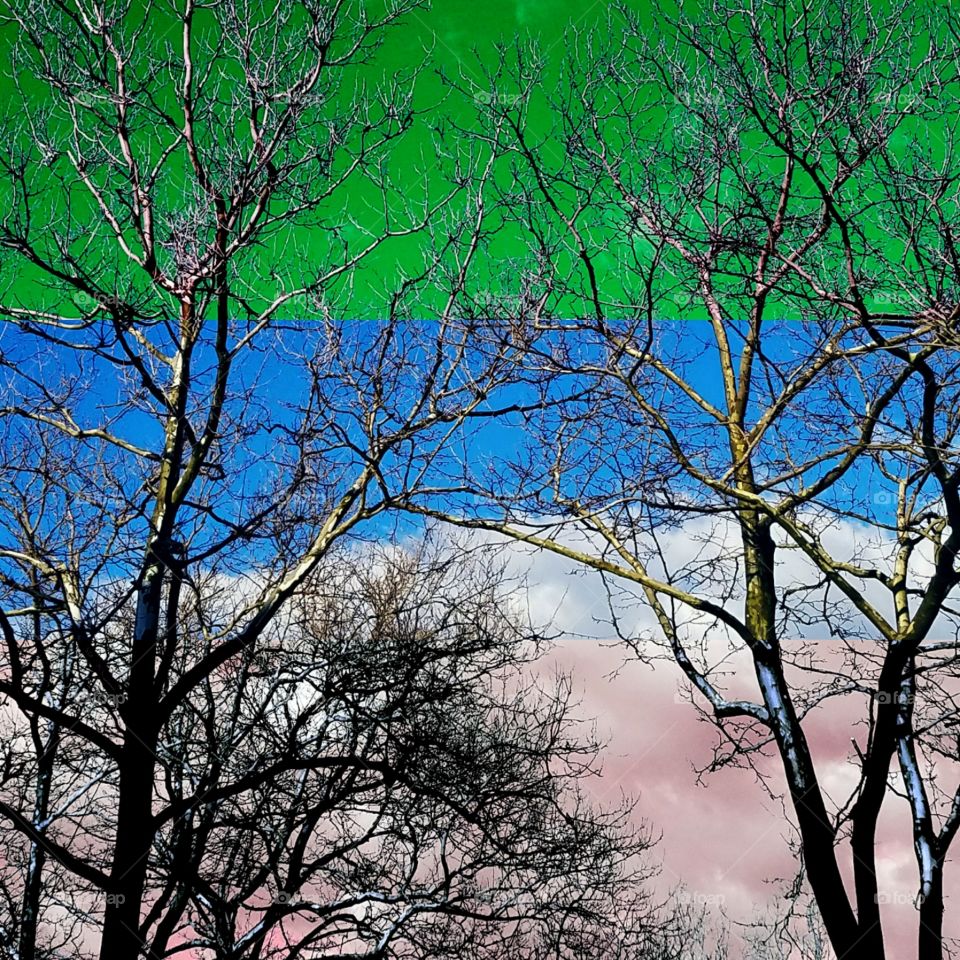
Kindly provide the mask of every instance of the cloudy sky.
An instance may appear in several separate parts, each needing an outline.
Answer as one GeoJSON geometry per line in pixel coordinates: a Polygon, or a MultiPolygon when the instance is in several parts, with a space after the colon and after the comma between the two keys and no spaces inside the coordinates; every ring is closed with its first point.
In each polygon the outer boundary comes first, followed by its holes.
{"type": "MultiPolygon", "coordinates": [[[[607,740],[602,777],[593,786],[598,802],[617,802],[623,794],[637,799],[637,814],[663,836],[657,852],[663,866],[659,882],[664,891],[682,885],[690,899],[730,922],[731,942],[737,942],[737,926],[779,907],[798,866],[789,846],[797,838],[787,808],[778,801],[786,789],[779,758],[771,754],[758,760],[757,771],[727,767],[700,775],[710,763],[719,738],[716,728],[700,719],[689,701],[679,668],[670,662],[640,663],[617,638],[610,621],[607,591],[598,575],[584,572],[562,558],[510,546],[510,567],[527,577],[530,607],[536,620],[550,623],[562,636],[553,654],[562,669],[571,671],[582,700],[581,717],[596,718],[598,734],[607,740]]],[[[890,794],[881,816],[877,848],[883,916],[888,918],[891,956],[908,955],[914,949],[917,870],[910,838],[910,815],[905,800],[890,794]]],[[[823,787],[836,807],[845,802],[856,782],[852,741],[864,712],[864,698],[841,698],[814,712],[805,723],[823,787]]],[[[639,603],[629,605],[620,597],[620,631],[636,637],[655,629],[652,615],[639,603]]],[[[749,666],[733,657],[729,685],[739,695],[758,700],[758,691],[749,666]]],[[[955,875],[948,870],[945,933],[958,937],[960,929],[949,905],[960,893],[955,875]]],[[[830,541],[864,546],[863,529],[850,524],[837,528],[830,541]]],[[[678,531],[671,539],[677,560],[700,531],[678,531]]],[[[784,583],[802,576],[799,560],[780,571],[784,583]]],[[[840,857],[849,882],[849,850],[844,848],[840,857]]],[[[837,643],[824,642],[826,651],[837,651],[837,643]]]]}

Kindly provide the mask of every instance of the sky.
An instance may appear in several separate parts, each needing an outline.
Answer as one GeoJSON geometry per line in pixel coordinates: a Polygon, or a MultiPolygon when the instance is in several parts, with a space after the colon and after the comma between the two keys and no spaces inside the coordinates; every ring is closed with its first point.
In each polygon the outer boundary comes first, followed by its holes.
{"type": "MultiPolygon", "coordinates": [[[[678,670],[670,664],[645,665],[624,661],[624,648],[600,644],[612,636],[604,622],[605,594],[594,576],[573,577],[570,568],[553,557],[526,558],[517,553],[514,562],[529,569],[533,607],[569,635],[555,651],[558,662],[574,670],[583,694],[585,715],[595,716],[609,736],[605,775],[596,787],[597,800],[615,799],[620,790],[638,798],[638,811],[662,836],[664,890],[681,881],[706,904],[723,907],[734,920],[747,921],[758,904],[775,903],[780,893],[774,878],[790,877],[793,866],[782,810],[766,797],[747,771],[723,770],[700,782],[694,768],[708,763],[715,735],[709,726],[699,722],[688,704],[678,701],[678,670]]],[[[435,65],[449,73],[459,72],[477,87],[477,97],[506,96],[509,92],[489,89],[477,63],[489,63],[494,43],[516,37],[536,38],[556,71],[569,54],[564,32],[570,27],[587,28],[601,24],[610,4],[521,0],[478,3],[467,0],[437,0],[429,11],[412,13],[406,26],[391,35],[379,56],[377,69],[385,76],[406,73],[431,48],[435,65]]],[[[913,858],[904,828],[906,811],[891,798],[885,811],[881,840],[885,890],[890,895],[890,917],[905,916],[915,889],[913,858]]],[[[839,794],[848,781],[849,718],[841,714],[811,720],[813,746],[827,770],[825,782],[839,794]]],[[[443,94],[432,68],[417,87],[418,102],[424,109],[443,94]]],[[[713,358],[705,354],[699,363],[706,392],[717,387],[713,358]]],[[[895,945],[905,953],[913,936],[910,923],[892,928],[895,945]]],[[[782,783],[776,760],[765,766],[774,787],[782,783]]],[[[275,368],[275,399],[282,399],[282,378],[275,368]]],[[[418,142],[414,137],[408,156],[415,156],[418,142]]],[[[351,202],[363,201],[362,191],[351,202]]]]}
{"type": "MultiPolygon", "coordinates": [[[[718,737],[715,727],[697,718],[678,667],[671,662],[640,663],[617,639],[609,624],[608,596],[598,575],[580,570],[564,559],[515,547],[509,548],[511,570],[527,577],[531,613],[562,634],[553,654],[556,664],[574,674],[574,690],[581,695],[580,717],[596,718],[599,737],[606,738],[602,775],[592,786],[597,803],[615,803],[623,796],[637,800],[636,814],[662,836],[655,855],[663,868],[656,885],[663,892],[678,890],[729,930],[735,958],[742,947],[741,926],[779,909],[797,868],[789,847],[795,836],[779,801],[770,797],[750,770],[727,767],[700,775],[710,763],[718,737]]],[[[879,823],[877,849],[881,909],[891,957],[912,957],[916,948],[916,864],[910,838],[910,814],[906,802],[891,793],[886,800],[879,823]]],[[[810,715],[804,723],[827,802],[841,804],[856,784],[852,738],[861,735],[854,724],[863,716],[860,698],[841,698],[810,715]]],[[[960,916],[954,907],[960,894],[960,876],[948,865],[944,935],[960,937],[960,916]]],[[[630,636],[656,626],[651,614],[642,604],[620,604],[621,628],[630,636]]],[[[783,797],[786,788],[779,759],[771,755],[757,763],[773,795],[783,797]]],[[[675,562],[688,551],[684,541],[698,534],[694,520],[665,539],[665,554],[675,562]]],[[[841,522],[828,540],[836,546],[865,544],[863,527],[841,522]]],[[[758,691],[750,669],[743,661],[730,693],[756,700],[758,691]]],[[[785,559],[779,575],[784,588],[809,576],[795,557],[785,559]]],[[[849,848],[843,845],[839,858],[849,884],[849,848]]],[[[840,650],[840,645],[826,643],[827,651],[840,650]]]]}
{"type": "MultiPolygon", "coordinates": [[[[463,0],[440,0],[407,13],[404,19],[383,33],[383,42],[371,58],[343,73],[341,90],[350,98],[358,81],[373,89],[396,82],[402,90],[413,89],[414,125],[390,146],[388,169],[393,190],[389,203],[403,217],[402,204],[428,197],[434,201],[450,187],[451,157],[465,150],[466,141],[453,130],[437,131],[443,117],[471,125],[492,99],[513,97],[516,92],[507,80],[492,80],[486,72],[495,69],[497,44],[534,44],[546,64],[543,79],[525,111],[525,129],[535,139],[544,135],[555,118],[546,101],[551,85],[571,61],[570,30],[602,32],[615,7],[609,2],[578,3],[523,0],[475,5],[463,0]],[[441,75],[463,87],[454,94],[441,75]],[[437,144],[451,156],[438,161],[437,144]]],[[[235,281],[256,289],[261,271],[292,282],[300,261],[323,262],[332,236],[317,223],[335,222],[340,235],[360,246],[362,238],[355,224],[380,228],[381,189],[368,175],[358,172],[321,208],[322,216],[262,239],[267,259],[246,260],[235,281]]],[[[14,96],[14,75],[30,108],[10,111],[4,136],[16,143],[33,142],[37,130],[23,123],[28,112],[42,109],[46,115],[42,125],[51,143],[61,148],[70,141],[63,96],[37,78],[37,62],[11,57],[17,29],[9,23],[0,26],[0,61],[12,64],[0,73],[0,86],[14,96]]],[[[399,270],[414,271],[423,263],[417,239],[395,239],[367,259],[348,301],[333,303],[344,319],[371,319],[383,312],[384,289],[393,292],[399,270]]],[[[32,186],[36,193],[32,214],[36,234],[65,213],[68,205],[75,221],[97,216],[88,192],[79,182],[67,189],[46,154],[34,168],[32,186]],[[38,198],[54,201],[45,207],[38,198]]],[[[155,190],[155,211],[161,237],[191,203],[184,151],[178,147],[169,160],[155,190]]],[[[179,49],[179,29],[160,5],[151,5],[149,30],[136,49],[179,49]]],[[[489,281],[499,280],[502,266],[526,255],[527,245],[508,232],[486,252],[499,259],[493,267],[478,266],[478,273],[489,281]]],[[[139,131],[134,123],[133,139],[145,168],[157,157],[164,137],[154,128],[139,131]]],[[[62,309],[63,291],[34,284],[27,295],[31,301],[62,309]]],[[[325,119],[336,115],[337,94],[323,104],[323,121],[303,134],[307,140],[326,132],[325,119]]],[[[73,252],[95,257],[108,252],[98,238],[94,251],[82,247],[89,237],[82,229],[74,238],[73,252]]],[[[108,187],[118,187],[117,207],[124,205],[123,164],[104,176],[108,187]]],[[[201,8],[197,16],[197,48],[215,37],[201,8]]],[[[105,295],[123,295],[126,275],[104,279],[105,295]]],[[[79,111],[87,135],[97,135],[98,121],[82,105],[79,111]]],[[[436,314],[436,302],[425,299],[413,309],[419,320],[436,314]]],[[[90,308],[90,302],[72,291],[67,309],[74,314],[90,308]]],[[[197,121],[205,149],[215,154],[216,134],[197,121]]],[[[551,162],[563,157],[562,147],[548,140],[539,146],[551,162]]],[[[167,81],[160,105],[178,89],[179,73],[167,81]]],[[[126,22],[135,23],[145,4],[133,0],[126,22]]],[[[300,302],[284,315],[290,319],[310,318],[300,302]]],[[[372,17],[380,13],[386,4],[379,0],[362,5],[372,17]]],[[[7,178],[0,178],[0,206],[9,203],[7,178]]],[[[15,276],[19,280],[38,276],[31,268],[21,266],[15,276]]],[[[631,3],[642,19],[650,15],[648,4],[631,3]]],[[[92,93],[94,106],[102,108],[106,98],[92,93]]],[[[113,269],[107,254],[102,274],[113,269]]]]}

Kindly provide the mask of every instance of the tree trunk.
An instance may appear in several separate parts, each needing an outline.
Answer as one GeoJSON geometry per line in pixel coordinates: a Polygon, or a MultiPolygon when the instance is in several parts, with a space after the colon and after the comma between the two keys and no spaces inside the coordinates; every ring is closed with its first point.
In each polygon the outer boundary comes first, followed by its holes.
{"type": "MultiPolygon", "coordinates": [[[[31,842],[21,910],[18,955],[22,960],[35,957],[40,904],[43,888],[43,874],[46,861],[46,852],[40,843],[31,842]]],[[[52,776],[59,740],[59,730],[51,723],[49,740],[41,756],[35,793],[33,824],[40,833],[45,832],[44,823],[48,815],[52,776]]]]}
{"type": "MultiPolygon", "coordinates": [[[[884,955],[876,871],[876,830],[881,808],[887,792],[890,765],[896,749],[896,706],[892,694],[888,699],[879,701],[876,721],[863,764],[863,781],[860,794],[851,812],[852,833],[851,841],[857,909],[862,941],[881,959],[884,955]]],[[[889,655],[878,680],[879,691],[889,692],[899,689],[901,665],[889,655]]]]}
{"type": "MultiPolygon", "coordinates": [[[[744,510],[741,516],[746,578],[745,621],[754,639],[753,653],[756,673],[783,765],[801,837],[805,871],[832,945],[839,957],[850,960],[883,960],[882,941],[879,952],[867,948],[860,935],[857,919],[844,886],[836,856],[835,831],[823,799],[808,746],[783,673],[782,656],[776,631],[776,585],[774,569],[775,547],[768,525],[751,510],[744,510]]],[[[745,485],[752,490],[752,477],[748,476],[745,485]]]]}
{"type": "Polygon", "coordinates": [[[879,928],[880,950],[879,954],[861,938],[857,920],[849,901],[836,858],[835,833],[818,784],[807,744],[784,682],[777,668],[758,659],[755,666],[767,708],[774,723],[774,730],[800,832],[805,872],[831,943],[837,955],[845,960],[880,960],[883,956],[882,937],[879,928]]]}
{"type": "Polygon", "coordinates": [[[921,901],[919,913],[920,917],[918,945],[918,960],[942,960],[943,950],[942,926],[944,909],[943,894],[942,860],[938,859],[934,866],[931,888],[929,894],[921,901]]]}
{"type": "MultiPolygon", "coordinates": [[[[31,960],[36,954],[37,932],[43,888],[43,875],[47,857],[45,848],[36,841],[31,841],[22,902],[18,943],[18,955],[21,960],[31,960]]],[[[38,750],[38,771],[34,797],[33,825],[40,834],[46,833],[45,823],[48,818],[54,770],[59,749],[61,732],[59,721],[51,720],[47,722],[47,738],[45,744],[41,738],[39,718],[34,718],[32,731],[35,745],[38,750]]],[[[33,636],[35,647],[39,650],[44,639],[39,608],[33,617],[33,636]]],[[[68,655],[65,665],[65,684],[69,683],[72,660],[68,655]]],[[[39,593],[38,577],[35,570],[31,575],[31,583],[39,593]]]]}
{"type": "Polygon", "coordinates": [[[139,930],[148,858],[154,838],[152,803],[155,771],[155,753],[158,736],[154,673],[164,567],[151,558],[138,595],[132,659],[123,712],[125,727],[120,770],[116,836],[111,875],[111,887],[107,895],[100,954],[101,960],[138,960],[145,943],[139,930]]]}

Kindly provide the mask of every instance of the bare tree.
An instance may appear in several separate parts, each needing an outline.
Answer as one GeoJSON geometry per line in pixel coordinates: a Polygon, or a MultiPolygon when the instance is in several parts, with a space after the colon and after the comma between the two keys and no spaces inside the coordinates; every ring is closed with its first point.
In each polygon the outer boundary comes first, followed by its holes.
{"type": "MultiPolygon", "coordinates": [[[[298,956],[307,949],[401,956],[576,956],[578,943],[607,942],[628,956],[641,956],[654,944],[671,942],[655,930],[653,904],[642,893],[639,856],[648,841],[628,829],[628,808],[605,816],[594,813],[579,790],[597,755],[572,720],[567,680],[536,681],[529,671],[539,643],[519,621],[505,581],[488,560],[456,551],[438,555],[429,550],[414,557],[398,552],[339,559],[336,571],[310,580],[275,644],[257,653],[253,668],[238,663],[238,671],[262,679],[246,692],[241,710],[258,724],[268,717],[280,756],[272,764],[261,746],[272,738],[256,732],[248,739],[259,755],[261,785],[238,810],[207,803],[198,818],[212,817],[224,847],[207,855],[205,882],[217,895],[199,897],[207,928],[229,930],[236,924],[236,888],[250,896],[265,876],[283,892],[271,909],[281,918],[312,916],[312,925],[283,937],[277,956],[298,956]],[[304,743],[307,760],[291,757],[290,743],[304,743]],[[303,776],[314,767],[322,776],[303,776]]],[[[202,706],[196,713],[226,725],[207,740],[222,755],[222,743],[238,742],[236,708],[202,706]]],[[[224,956],[242,956],[273,918],[268,911],[255,930],[221,947],[224,956]]]]}
{"type": "Polygon", "coordinates": [[[692,696],[719,729],[716,763],[752,764],[773,749],[780,757],[806,876],[837,957],[885,956],[876,845],[878,816],[891,792],[904,799],[903,829],[916,851],[918,957],[943,956],[943,869],[959,824],[956,597],[960,540],[960,463],[957,458],[959,262],[956,249],[958,33],[952,14],[922,5],[907,16],[845,1],[749,0],[716,3],[688,17],[657,14],[653,26],[624,8],[598,29],[573,33],[566,73],[559,80],[535,51],[507,51],[487,80],[504,95],[487,97],[481,139],[510,128],[513,177],[496,200],[512,232],[530,238],[522,271],[535,309],[521,310],[515,284],[498,284],[489,299],[491,314],[525,319],[536,335],[527,364],[542,371],[550,406],[526,419],[529,441],[518,455],[470,465],[458,486],[474,496],[453,506],[423,499],[421,512],[501,533],[581,562],[602,574],[621,614],[623,598],[639,595],[658,627],[640,635],[622,620],[623,637],[642,658],[662,650],[680,666],[692,696]],[[848,796],[828,796],[811,728],[824,716],[853,724],[848,796]],[[557,124],[545,133],[543,102],[548,101],[557,124]]]}
{"type": "MultiPolygon", "coordinates": [[[[585,800],[580,781],[592,775],[597,751],[572,717],[567,679],[538,679],[533,669],[544,642],[521,618],[522,609],[490,558],[425,543],[409,551],[363,549],[328,555],[261,639],[196,686],[162,727],[157,743],[152,847],[148,856],[141,933],[147,956],[258,958],[330,955],[427,957],[575,955],[583,943],[617,945],[611,956],[678,956],[679,919],[660,914],[641,882],[648,870],[641,857],[650,842],[629,825],[630,808],[597,814],[585,800]]],[[[206,621],[230,614],[249,586],[208,575],[194,584],[180,623],[182,649],[201,644],[206,621]]],[[[50,835],[60,835],[71,821],[93,835],[113,792],[107,773],[104,790],[88,789],[50,815],[50,835]]],[[[70,956],[85,955],[83,936],[92,941],[100,916],[82,907],[72,912],[70,956]]],[[[86,701],[86,720],[106,732],[121,725],[113,703],[86,701]]],[[[110,862],[110,848],[94,843],[85,861],[92,870],[110,862]]],[[[49,792],[55,800],[65,792],[65,764],[59,763],[49,792]]],[[[48,956],[66,956],[64,949],[40,941],[48,956]]],[[[65,886],[89,890],[82,877],[70,877],[65,886]]],[[[35,900],[40,913],[51,908],[49,893],[35,900]]],[[[66,634],[46,646],[70,650],[66,634]]],[[[47,873],[65,874],[56,862],[47,873]]]]}
{"type": "MultiPolygon", "coordinates": [[[[99,930],[99,956],[119,960],[174,950],[182,918],[194,920],[205,948],[225,956],[262,956],[266,935],[243,941],[234,912],[254,894],[248,876],[238,888],[202,889],[214,851],[230,852],[223,816],[262,815],[261,780],[245,781],[238,751],[219,769],[213,742],[231,718],[202,714],[221,707],[226,675],[251,666],[289,600],[299,594],[333,547],[365,523],[371,536],[389,534],[383,510],[421,485],[459,423],[496,414],[497,388],[515,379],[521,344],[514,330],[457,319],[478,246],[494,143],[430,157],[430,178],[407,165],[394,180],[389,154],[415,124],[413,81],[365,73],[383,37],[416,3],[389,3],[378,17],[360,2],[71,3],[28,2],[4,5],[4,36],[11,52],[4,120],[2,262],[0,553],[3,655],[0,687],[17,751],[0,814],[22,838],[23,879],[8,902],[20,925],[6,949],[23,957],[81,949],[64,917],[79,918],[78,936],[99,930]],[[433,324],[405,323],[415,304],[436,301],[433,324]],[[393,279],[378,286],[356,280],[360,264],[393,279]],[[195,840],[199,823],[222,832],[213,846],[195,840]],[[372,310],[382,319],[372,324],[343,320],[372,310]],[[291,322],[297,311],[318,317],[313,324],[291,322]],[[221,806],[200,804],[209,789],[221,806]]],[[[301,773],[285,767],[276,787],[296,791],[320,708],[302,708],[271,735],[288,741],[301,773]]],[[[275,826],[264,882],[293,854],[282,832],[304,827],[292,818],[275,826]]],[[[338,769],[337,778],[382,778],[388,771],[338,769]]],[[[265,915],[272,930],[291,909],[274,904],[265,915]]],[[[235,850],[234,881],[253,862],[235,850]]],[[[284,878],[302,884],[301,869],[286,862],[284,878]]],[[[313,781],[308,802],[323,806],[313,781]]]]}

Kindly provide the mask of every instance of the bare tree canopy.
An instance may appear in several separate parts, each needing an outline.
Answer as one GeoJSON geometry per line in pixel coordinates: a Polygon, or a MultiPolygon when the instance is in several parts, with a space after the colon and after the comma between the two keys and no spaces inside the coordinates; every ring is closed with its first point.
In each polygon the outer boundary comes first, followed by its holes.
{"type": "Polygon", "coordinates": [[[14,839],[4,860],[2,947],[8,957],[164,957],[473,956],[672,955],[674,930],[654,931],[637,855],[649,845],[616,813],[594,813],[577,790],[594,754],[573,737],[564,686],[531,687],[528,645],[495,581],[463,554],[412,560],[358,551],[358,539],[394,536],[383,511],[425,485],[452,432],[468,419],[494,417],[497,388],[517,382],[523,342],[516,329],[463,319],[456,306],[471,277],[493,144],[430,158],[430,174],[415,185],[409,162],[397,178],[389,161],[415,117],[410,94],[416,73],[374,84],[360,71],[412,4],[214,2],[177,4],[5,3],[4,37],[13,34],[3,166],[0,541],[0,683],[7,740],[0,813],[14,839]],[[405,322],[415,303],[438,302],[429,326],[405,322]],[[378,311],[377,323],[342,323],[358,301],[378,311]],[[316,319],[311,325],[283,322],[300,312],[316,319]]]}
{"type": "MultiPolygon", "coordinates": [[[[642,892],[644,836],[630,830],[627,810],[593,813],[578,785],[594,767],[597,752],[571,717],[568,683],[536,683],[528,670],[541,641],[524,627],[498,568],[481,556],[426,545],[415,553],[366,549],[327,557],[266,636],[199,683],[160,728],[156,750],[151,832],[139,933],[147,956],[267,958],[327,955],[431,957],[577,956],[581,950],[612,956],[674,956],[680,951],[677,929],[642,892]]],[[[115,756],[75,734],[66,712],[77,713],[106,740],[121,742],[126,696],[110,697],[80,666],[74,637],[53,613],[34,617],[42,642],[14,635],[20,657],[20,689],[50,705],[39,717],[19,695],[24,717],[10,740],[34,738],[36,754],[20,747],[16,767],[7,770],[1,811],[23,831],[22,843],[10,845],[3,879],[10,915],[4,919],[4,944],[11,956],[91,956],[103,903],[125,898],[126,884],[111,882],[113,816],[122,787],[114,772],[115,756]],[[35,876],[22,863],[44,853],[43,892],[29,901],[22,882],[35,876]],[[33,815],[18,808],[30,783],[46,807],[33,815]],[[12,938],[32,925],[32,952],[12,938]]],[[[258,589],[250,582],[197,571],[181,608],[174,674],[179,676],[215,622],[231,620],[235,606],[258,589]]],[[[99,646],[109,664],[123,665],[134,620],[129,603],[113,612],[99,646]]]]}
{"type": "Polygon", "coordinates": [[[639,636],[623,621],[623,637],[642,658],[667,653],[680,667],[693,700],[719,729],[716,763],[748,764],[774,750],[780,755],[806,876],[837,957],[883,958],[885,946],[876,839],[883,803],[902,803],[901,826],[916,855],[917,955],[924,960],[943,956],[943,874],[959,823],[956,594],[960,540],[960,462],[958,458],[960,267],[956,251],[958,34],[952,11],[922,4],[905,13],[875,4],[754,0],[644,17],[620,8],[598,27],[573,31],[562,78],[534,48],[505,49],[488,82],[512,95],[491,98],[485,113],[490,131],[509,128],[511,173],[496,200],[515,235],[528,237],[522,288],[510,271],[493,300],[507,317],[523,302],[538,334],[526,361],[549,385],[542,413],[527,416],[521,453],[471,465],[457,486],[473,496],[456,507],[422,499],[421,512],[509,535],[579,561],[604,575],[612,595],[638,596],[654,614],[658,629],[639,636]],[[828,794],[808,731],[823,715],[853,726],[843,795],[828,794]]]}
{"type": "Polygon", "coordinates": [[[705,942],[683,910],[656,936],[636,856],[648,845],[615,814],[591,811],[576,791],[595,753],[569,738],[565,688],[531,686],[531,649],[496,576],[463,551],[411,556],[358,544],[416,542],[426,517],[508,536],[577,561],[604,577],[615,627],[638,658],[674,661],[692,701],[718,731],[713,766],[747,766],[791,811],[801,869],[819,916],[754,936],[753,951],[876,960],[893,954],[878,854],[880,812],[895,806],[916,862],[916,941],[919,960],[949,955],[943,883],[960,818],[956,595],[960,541],[960,269],[955,234],[960,33],[952,11],[924,3],[905,13],[849,0],[718,0],[691,12],[604,7],[599,22],[573,29],[560,61],[519,42],[422,88],[427,61],[418,48],[400,73],[376,69],[380,51],[421,13],[418,2],[5,2],[2,34],[10,52],[0,190],[0,456],[0,690],[12,738],[3,760],[1,814],[18,839],[3,866],[6,951],[20,960],[95,950],[105,960],[184,954],[225,958],[320,956],[658,957],[705,942]],[[815,726],[851,727],[844,774],[828,782],[815,726]],[[625,605],[640,601],[656,628],[636,629],[625,605]],[[783,768],[779,785],[759,770],[769,755],[783,768]]]}

